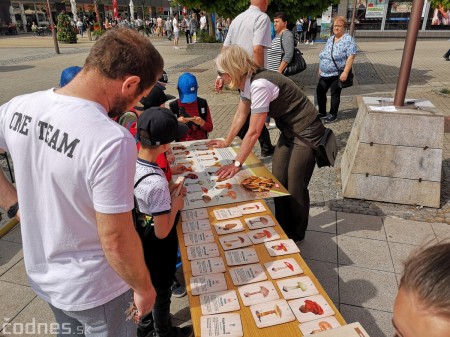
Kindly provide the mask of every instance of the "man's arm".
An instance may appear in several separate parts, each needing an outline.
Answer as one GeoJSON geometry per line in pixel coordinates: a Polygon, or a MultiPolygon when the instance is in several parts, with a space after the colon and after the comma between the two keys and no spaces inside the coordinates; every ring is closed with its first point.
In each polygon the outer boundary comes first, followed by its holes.
{"type": "Polygon", "coordinates": [[[253,48],[253,60],[256,65],[260,67],[264,67],[264,60],[265,62],[264,53],[264,47],[261,45],[255,45],[253,48]]]}
{"type": "Polygon", "coordinates": [[[120,213],[116,214],[108,214],[96,212],[97,224],[98,233],[103,250],[110,265],[123,280],[128,283],[135,293],[134,300],[139,313],[141,317],[151,311],[156,297],[155,291],[150,278],[149,272],[144,260],[142,244],[134,227],[132,221],[131,212],[120,213]]]}
{"type": "Polygon", "coordinates": [[[0,191],[2,191],[0,194],[0,208],[4,209],[6,211],[13,205],[18,201],[18,198],[16,190],[13,185],[9,182],[4,174],[3,170],[0,170],[0,191]]]}

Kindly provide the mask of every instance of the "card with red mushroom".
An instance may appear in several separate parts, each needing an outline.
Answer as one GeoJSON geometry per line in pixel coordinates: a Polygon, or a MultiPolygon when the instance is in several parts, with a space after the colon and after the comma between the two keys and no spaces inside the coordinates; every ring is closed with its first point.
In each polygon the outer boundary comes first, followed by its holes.
{"type": "Polygon", "coordinates": [[[303,323],[319,319],[325,317],[332,316],[335,314],[333,310],[326,300],[322,295],[315,295],[309,297],[292,300],[288,302],[290,307],[300,323],[303,323]]]}

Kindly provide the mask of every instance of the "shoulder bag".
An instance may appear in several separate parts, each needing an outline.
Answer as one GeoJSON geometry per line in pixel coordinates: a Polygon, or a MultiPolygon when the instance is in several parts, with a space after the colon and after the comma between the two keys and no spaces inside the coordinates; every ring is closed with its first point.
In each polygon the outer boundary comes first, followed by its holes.
{"type": "Polygon", "coordinates": [[[303,143],[314,151],[316,164],[319,168],[327,166],[331,166],[334,167],[336,157],[337,157],[338,148],[335,133],[330,129],[325,127],[324,133],[317,146],[314,146],[311,142],[297,134],[295,131],[284,123],[277,121],[277,123],[280,123],[282,127],[288,130],[297,138],[303,143]]]}
{"type": "MultiPolygon", "coordinates": [[[[347,88],[353,86],[353,81],[354,75],[352,71],[352,69],[351,68],[345,81],[343,81],[339,80],[341,89],[342,88],[347,88]]],[[[333,42],[331,50],[331,57],[333,62],[335,66],[338,71],[339,76],[339,78],[342,73],[344,69],[339,69],[333,56],[334,38],[333,36],[333,42]]]]}
{"type": "MultiPolygon", "coordinates": [[[[306,61],[304,59],[299,49],[294,47],[294,52],[293,57],[291,61],[288,65],[283,72],[283,75],[287,76],[291,76],[299,73],[305,70],[307,67],[306,61]]],[[[281,60],[285,54],[282,40],[283,32],[280,36],[280,44],[282,52],[282,53],[281,60]]]]}

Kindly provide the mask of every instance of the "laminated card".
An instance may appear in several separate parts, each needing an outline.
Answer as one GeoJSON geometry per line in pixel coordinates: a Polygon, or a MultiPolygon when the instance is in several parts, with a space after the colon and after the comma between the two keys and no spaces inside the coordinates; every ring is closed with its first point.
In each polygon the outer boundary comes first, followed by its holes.
{"type": "Polygon", "coordinates": [[[253,264],[231,268],[229,269],[229,273],[231,276],[234,285],[240,285],[252,283],[267,280],[267,277],[264,271],[262,266],[259,264],[253,264]]]}
{"type": "Polygon", "coordinates": [[[271,216],[267,215],[263,215],[255,217],[247,218],[244,219],[247,225],[250,229],[256,229],[276,226],[276,224],[271,216]]]}
{"type": "Polygon", "coordinates": [[[237,296],[236,290],[226,290],[228,291],[214,292],[216,293],[205,294],[200,296],[200,300],[202,315],[208,315],[227,312],[239,310],[240,306],[237,296]]]}
{"type": "Polygon", "coordinates": [[[219,250],[217,244],[215,243],[211,243],[207,244],[187,247],[187,252],[188,260],[193,260],[202,259],[221,256],[220,255],[219,250]]]}
{"type": "Polygon", "coordinates": [[[253,202],[251,203],[250,203],[239,205],[237,207],[243,215],[247,214],[258,213],[266,211],[266,209],[264,205],[260,202],[253,202]]]}
{"type": "Polygon", "coordinates": [[[208,219],[208,213],[206,208],[200,208],[196,209],[183,211],[181,211],[181,215],[182,221],[200,220],[204,219],[208,219]]]}
{"type": "Polygon", "coordinates": [[[230,251],[225,251],[225,256],[227,263],[228,266],[244,265],[247,264],[255,263],[259,262],[259,259],[255,249],[251,248],[246,248],[242,249],[238,249],[230,251]]]}
{"type": "Polygon", "coordinates": [[[277,279],[292,276],[298,275],[303,273],[303,271],[296,261],[292,258],[287,258],[285,259],[268,262],[264,264],[272,279],[277,279]]]}
{"type": "Polygon", "coordinates": [[[209,220],[205,219],[206,220],[198,220],[188,221],[182,222],[182,229],[183,233],[188,233],[201,231],[210,230],[211,228],[209,220]]]}
{"type": "Polygon", "coordinates": [[[184,240],[185,246],[189,246],[202,244],[211,243],[215,241],[214,236],[211,230],[207,230],[209,231],[187,233],[185,234],[184,235],[184,240]]]}
{"type": "Polygon", "coordinates": [[[361,325],[359,322],[355,322],[350,324],[335,328],[325,332],[321,332],[320,336],[323,337],[370,337],[369,335],[361,325]]]}
{"type": "Polygon", "coordinates": [[[201,337],[243,337],[243,331],[241,321],[240,314],[236,313],[229,313],[227,314],[223,314],[203,316],[202,315],[200,323],[201,325],[201,337]]]}
{"type": "Polygon", "coordinates": [[[241,286],[238,289],[241,298],[245,306],[248,306],[265,302],[267,302],[279,299],[279,295],[275,288],[274,284],[270,281],[264,281],[260,282],[241,286]]]}
{"type": "MultiPolygon", "coordinates": [[[[334,316],[329,316],[331,317],[326,317],[321,319],[299,324],[299,327],[303,334],[304,335],[318,334],[320,332],[333,329],[338,327],[341,326],[341,325],[334,316]]],[[[362,336],[357,336],[360,337],[362,336]]]]}
{"type": "Polygon", "coordinates": [[[265,242],[267,242],[275,240],[280,239],[280,237],[278,233],[272,228],[260,228],[262,229],[258,229],[247,232],[247,234],[252,242],[253,244],[257,244],[265,242]]]}
{"type": "Polygon", "coordinates": [[[214,257],[216,258],[211,258],[191,261],[191,268],[192,274],[193,276],[197,276],[218,273],[222,273],[226,270],[224,262],[222,258],[223,257],[214,257]]]}
{"type": "Polygon", "coordinates": [[[205,276],[191,277],[190,279],[190,283],[192,295],[197,295],[216,292],[220,291],[227,290],[227,286],[224,274],[222,272],[217,274],[210,274],[205,276]]]}
{"type": "Polygon", "coordinates": [[[333,316],[334,312],[328,303],[322,295],[317,295],[289,301],[289,305],[300,323],[304,323],[310,321],[319,319],[324,317],[333,316]]]}
{"type": "Polygon", "coordinates": [[[237,234],[233,234],[225,236],[220,237],[219,240],[222,246],[223,250],[229,250],[248,246],[252,245],[252,243],[246,233],[241,233],[237,234]]]}
{"type": "Polygon", "coordinates": [[[270,256],[278,256],[296,253],[299,253],[300,251],[294,241],[290,239],[285,239],[287,240],[280,240],[268,242],[265,243],[265,246],[268,251],[270,256]]]}
{"type": "Polygon", "coordinates": [[[268,302],[262,303],[250,306],[250,310],[258,328],[261,328],[280,324],[296,320],[295,317],[285,299],[268,302]]]}
{"type": "Polygon", "coordinates": [[[214,224],[213,226],[216,231],[218,235],[230,234],[231,233],[243,231],[245,229],[241,221],[237,219],[233,219],[235,220],[231,220],[219,222],[214,224]]]}
{"type": "Polygon", "coordinates": [[[217,209],[213,211],[213,213],[216,219],[220,221],[221,220],[225,220],[242,216],[242,214],[240,210],[236,207],[230,207],[232,208],[227,208],[217,209]]]}
{"type": "Polygon", "coordinates": [[[288,300],[298,298],[310,296],[314,295],[319,294],[319,292],[313,283],[309,276],[303,276],[301,277],[297,277],[285,279],[277,281],[277,285],[281,292],[283,297],[288,300]]]}

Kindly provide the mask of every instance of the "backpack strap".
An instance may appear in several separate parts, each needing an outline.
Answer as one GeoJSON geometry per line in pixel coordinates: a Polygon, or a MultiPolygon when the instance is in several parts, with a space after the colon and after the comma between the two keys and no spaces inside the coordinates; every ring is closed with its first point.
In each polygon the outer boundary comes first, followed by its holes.
{"type": "Polygon", "coordinates": [[[159,176],[161,175],[155,172],[151,172],[153,173],[149,173],[145,175],[138,179],[138,180],[134,185],[134,189],[146,178],[153,175],[159,175],[159,176]]]}
{"type": "Polygon", "coordinates": [[[179,112],[178,99],[176,99],[169,103],[170,110],[175,114],[176,114],[178,118],[179,115],[179,112]]]}
{"type": "Polygon", "coordinates": [[[199,116],[204,120],[208,119],[207,118],[207,102],[205,99],[198,97],[197,96],[197,100],[199,116]]]}

